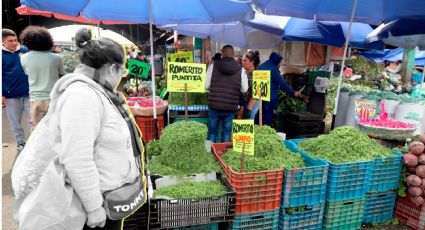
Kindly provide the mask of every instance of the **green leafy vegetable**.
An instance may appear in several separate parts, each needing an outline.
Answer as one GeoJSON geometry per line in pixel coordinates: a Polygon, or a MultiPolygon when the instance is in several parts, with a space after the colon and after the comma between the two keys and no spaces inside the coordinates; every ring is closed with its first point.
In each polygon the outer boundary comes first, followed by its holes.
{"type": "MultiPolygon", "coordinates": [[[[244,162],[244,172],[254,172],[258,171],[279,169],[286,168],[300,168],[305,166],[304,161],[300,154],[293,153],[286,149],[276,131],[268,126],[255,126],[254,133],[254,156],[245,155],[244,162]]],[[[240,172],[240,165],[241,153],[231,151],[224,155],[223,159],[226,164],[231,166],[236,171],[240,172]]]]}
{"type": "Polygon", "coordinates": [[[162,149],[159,141],[155,140],[151,140],[146,146],[146,150],[147,154],[149,157],[156,156],[160,155],[162,151],[162,149]]]}
{"type": "Polygon", "coordinates": [[[179,199],[196,199],[212,197],[216,197],[223,196],[227,191],[225,186],[219,181],[213,181],[209,182],[186,182],[161,188],[154,191],[154,197],[161,196],[165,196],[170,198],[179,199]]]}
{"type": "Polygon", "coordinates": [[[207,129],[206,125],[196,122],[177,122],[167,126],[163,131],[160,138],[159,143],[161,149],[161,153],[150,161],[149,167],[152,173],[155,173],[161,175],[187,175],[199,173],[218,172],[220,168],[211,154],[206,151],[205,146],[205,141],[207,137],[207,129]]]}
{"type": "Polygon", "coordinates": [[[407,195],[407,190],[408,186],[406,180],[408,173],[404,165],[403,167],[400,178],[398,192],[397,190],[398,196],[402,197],[406,197],[407,195]]]}
{"type": "MultiPolygon", "coordinates": [[[[206,93],[188,93],[188,105],[208,105],[208,94],[206,93]]],[[[169,101],[168,101],[170,105],[183,106],[184,106],[184,93],[176,92],[171,92],[169,96],[169,101]]]]}
{"type": "Polygon", "coordinates": [[[376,158],[392,157],[394,155],[387,149],[368,137],[367,135],[352,127],[344,126],[335,129],[326,135],[321,135],[316,138],[305,140],[299,144],[299,148],[315,158],[324,158],[333,163],[342,163],[364,161],[372,160],[376,158]]]}

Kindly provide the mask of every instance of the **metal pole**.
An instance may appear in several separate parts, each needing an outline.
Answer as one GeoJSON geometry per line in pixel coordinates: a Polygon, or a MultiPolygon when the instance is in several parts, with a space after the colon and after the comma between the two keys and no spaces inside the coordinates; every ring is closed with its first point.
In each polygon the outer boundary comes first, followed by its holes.
{"type": "Polygon", "coordinates": [[[419,92],[419,97],[417,98],[421,98],[422,94],[422,90],[424,82],[425,74],[425,65],[424,63],[424,68],[422,70],[422,79],[419,92]]]}
{"type": "Polygon", "coordinates": [[[155,139],[157,139],[158,135],[157,130],[158,132],[157,125],[157,120],[156,101],[156,91],[155,78],[154,59],[153,41],[152,22],[153,24],[152,13],[152,0],[149,0],[149,22],[150,40],[150,44],[151,62],[150,60],[151,66],[151,71],[152,85],[151,83],[152,88],[153,98],[152,97],[153,103],[153,107],[154,123],[154,127],[155,139]]]}
{"type": "Polygon", "coordinates": [[[343,59],[339,76],[338,83],[337,94],[335,100],[335,105],[332,120],[332,127],[334,127],[335,118],[337,111],[341,85],[342,85],[342,79],[343,71],[345,64],[348,47],[351,31],[353,21],[357,6],[358,0],[356,0],[354,1],[354,5],[353,7],[348,30],[346,36],[345,34],[346,41],[344,50],[343,59]]]}

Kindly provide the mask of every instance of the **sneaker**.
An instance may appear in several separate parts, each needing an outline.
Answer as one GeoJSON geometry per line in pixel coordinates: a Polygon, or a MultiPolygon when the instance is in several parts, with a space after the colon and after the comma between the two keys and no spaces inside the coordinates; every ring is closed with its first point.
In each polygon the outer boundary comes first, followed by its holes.
{"type": "Polygon", "coordinates": [[[23,141],[21,143],[20,141],[17,145],[17,149],[18,151],[22,151],[24,148],[26,143],[23,141]]]}

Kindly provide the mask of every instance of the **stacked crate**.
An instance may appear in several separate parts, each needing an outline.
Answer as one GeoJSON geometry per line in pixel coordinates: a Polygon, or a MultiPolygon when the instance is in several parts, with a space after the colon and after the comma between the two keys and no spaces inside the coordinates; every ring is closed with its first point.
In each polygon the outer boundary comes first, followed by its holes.
{"type": "MultiPolygon", "coordinates": [[[[325,205],[325,200],[327,179],[329,164],[322,160],[316,160],[303,157],[306,167],[294,169],[284,169],[285,174],[282,191],[282,197],[279,222],[279,230],[300,230],[307,229],[309,230],[322,229],[323,216],[325,205]]],[[[292,148],[292,144],[286,141],[285,144],[288,149],[292,148]]]]}
{"type": "MultiPolygon", "coordinates": [[[[401,169],[401,154],[393,151],[394,157],[369,161],[335,164],[329,162],[329,169],[326,192],[326,203],[324,217],[323,229],[360,229],[363,222],[375,224],[391,219],[395,200],[395,190],[397,187],[401,169]]],[[[301,152],[304,157],[312,159],[309,155],[301,151],[297,148],[297,144],[303,140],[301,139],[287,141],[292,145],[291,151],[301,152]]]]}
{"type": "Polygon", "coordinates": [[[273,230],[278,228],[279,210],[281,203],[282,186],[284,173],[282,169],[256,172],[246,172],[240,173],[235,171],[223,162],[222,156],[226,154],[228,150],[232,148],[232,143],[218,143],[212,145],[212,152],[223,170],[230,184],[236,191],[236,201],[235,218],[229,228],[234,230],[241,229],[254,229],[273,230]]]}
{"type": "Polygon", "coordinates": [[[288,139],[300,138],[315,137],[321,134],[323,134],[325,125],[324,126],[323,117],[320,115],[309,113],[288,113],[285,120],[284,125],[284,130],[286,134],[288,139]]]}

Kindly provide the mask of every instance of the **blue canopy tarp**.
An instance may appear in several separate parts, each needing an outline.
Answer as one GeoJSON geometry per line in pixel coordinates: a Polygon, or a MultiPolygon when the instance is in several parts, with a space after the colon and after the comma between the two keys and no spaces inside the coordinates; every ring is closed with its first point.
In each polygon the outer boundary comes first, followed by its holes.
{"type": "MultiPolygon", "coordinates": [[[[369,51],[359,52],[360,55],[369,60],[377,63],[381,63],[385,61],[395,62],[402,61],[403,53],[403,49],[401,48],[396,48],[398,49],[373,50],[369,51]]],[[[416,50],[415,57],[415,65],[419,66],[423,66],[425,62],[425,51],[420,51],[416,50]]]]}

